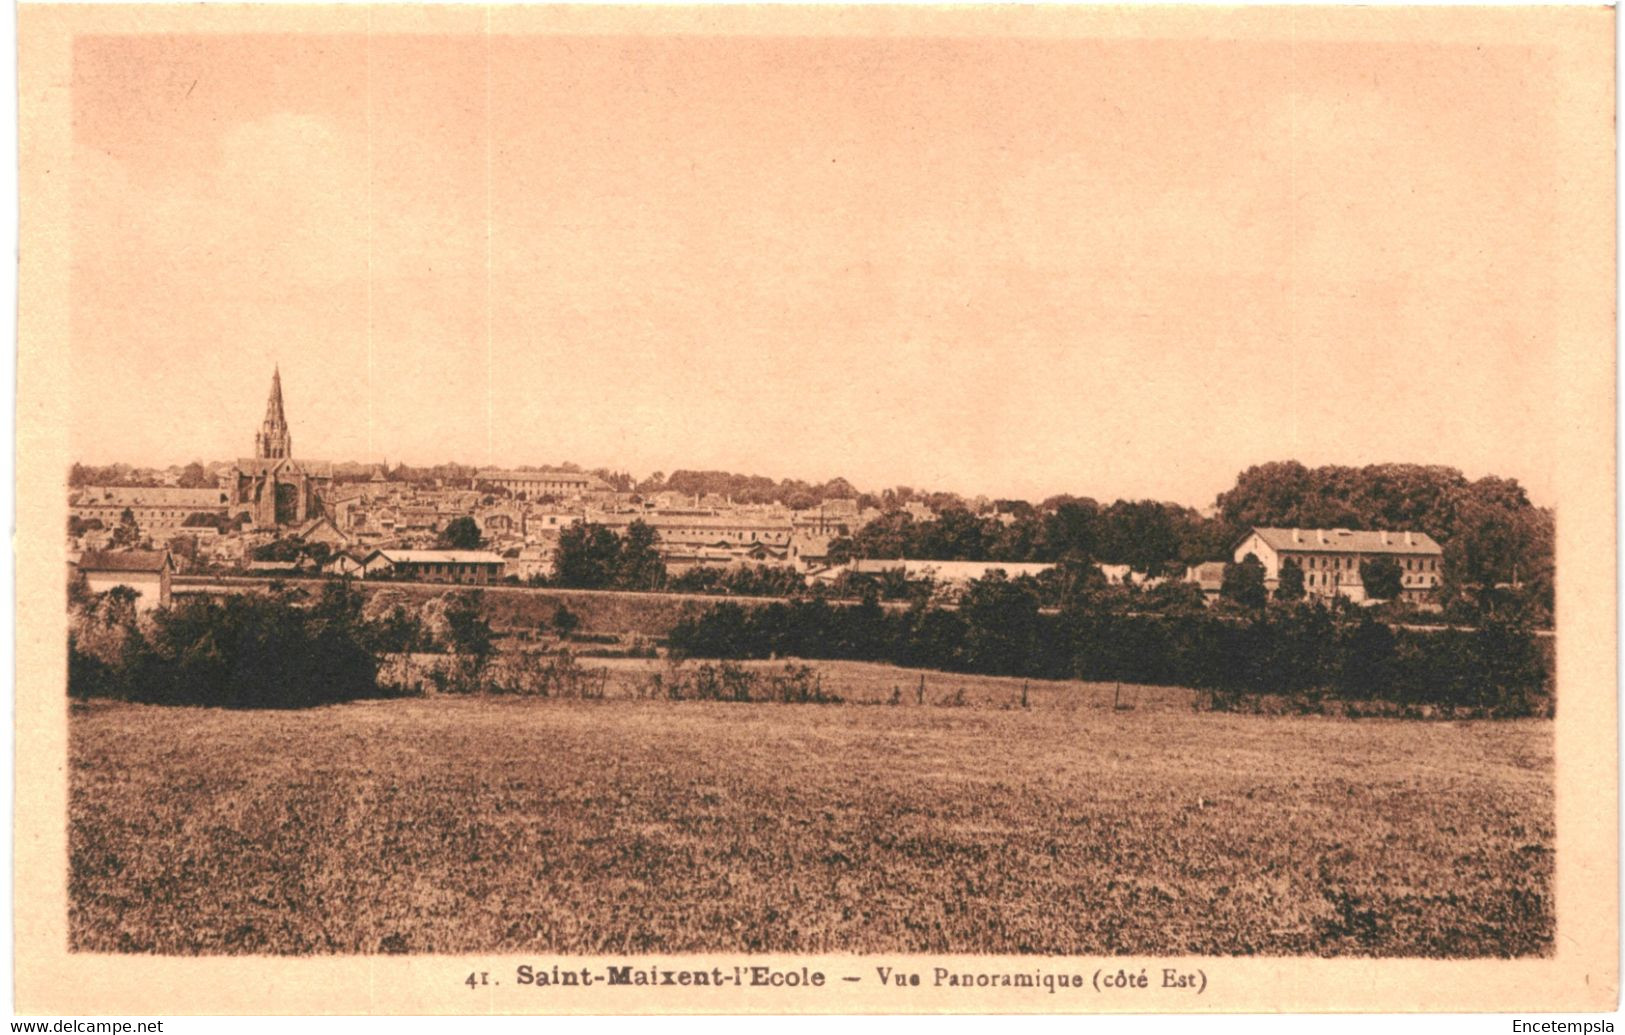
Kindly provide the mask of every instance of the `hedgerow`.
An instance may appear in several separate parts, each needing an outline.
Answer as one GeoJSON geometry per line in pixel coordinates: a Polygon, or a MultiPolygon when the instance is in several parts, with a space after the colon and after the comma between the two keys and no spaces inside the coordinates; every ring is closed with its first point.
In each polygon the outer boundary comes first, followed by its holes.
{"type": "Polygon", "coordinates": [[[1045,614],[1014,585],[1006,582],[953,610],[918,605],[906,611],[888,612],[871,602],[851,607],[831,607],[818,600],[751,608],[722,603],[676,625],[669,640],[674,652],[691,657],[741,659],[779,657],[880,661],[905,666],[996,675],[1189,686],[1222,694],[1283,694],[1360,701],[1378,701],[1504,716],[1549,713],[1552,700],[1550,654],[1525,625],[1493,619],[1471,630],[1421,631],[1394,627],[1364,616],[1342,621],[1315,604],[1268,610],[1248,620],[1214,615],[1133,615],[1075,610],[1045,614]]]}

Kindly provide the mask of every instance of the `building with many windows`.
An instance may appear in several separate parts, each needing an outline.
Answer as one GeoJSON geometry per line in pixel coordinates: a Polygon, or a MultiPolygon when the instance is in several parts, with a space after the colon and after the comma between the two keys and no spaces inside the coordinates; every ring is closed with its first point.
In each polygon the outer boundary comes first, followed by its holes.
{"type": "Polygon", "coordinates": [[[535,500],[550,497],[558,499],[573,499],[589,493],[599,493],[609,491],[611,487],[602,479],[592,474],[559,470],[509,470],[490,468],[480,470],[475,477],[475,486],[489,486],[506,490],[518,499],[535,500]]]}
{"type": "Polygon", "coordinates": [[[83,522],[98,521],[103,529],[111,530],[118,526],[125,511],[129,511],[144,538],[160,543],[176,535],[193,532],[185,523],[198,514],[215,519],[225,519],[231,498],[226,490],[217,488],[87,486],[70,493],[69,514],[83,522]]]}
{"type": "Polygon", "coordinates": [[[1442,547],[1427,534],[1410,531],[1357,531],[1346,529],[1287,529],[1253,527],[1234,550],[1234,561],[1241,562],[1250,553],[1264,565],[1266,588],[1273,594],[1278,585],[1281,565],[1292,559],[1304,572],[1304,585],[1307,596],[1343,596],[1358,602],[1367,599],[1360,572],[1361,562],[1381,557],[1391,557],[1398,563],[1401,574],[1401,598],[1417,604],[1429,600],[1442,581],[1442,547]]]}

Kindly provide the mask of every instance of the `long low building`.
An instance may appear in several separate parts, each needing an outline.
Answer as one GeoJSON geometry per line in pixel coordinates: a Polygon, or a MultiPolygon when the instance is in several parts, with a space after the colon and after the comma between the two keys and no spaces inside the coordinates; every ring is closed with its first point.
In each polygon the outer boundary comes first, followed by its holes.
{"type": "Polygon", "coordinates": [[[476,472],[475,485],[487,485],[508,491],[518,498],[531,500],[549,497],[568,499],[589,493],[609,491],[611,487],[601,478],[590,473],[555,470],[512,470],[489,468],[476,472]]]}
{"type": "Polygon", "coordinates": [[[88,486],[70,493],[68,513],[82,521],[97,520],[105,529],[117,527],[127,509],[144,536],[159,542],[185,531],[187,519],[196,514],[205,514],[215,518],[225,518],[229,508],[229,494],[218,488],[88,486]]]}
{"type": "Polygon", "coordinates": [[[705,547],[724,548],[761,545],[772,548],[787,549],[794,531],[788,519],[763,518],[751,515],[712,512],[680,512],[656,511],[647,513],[588,513],[587,523],[602,525],[622,535],[634,521],[641,521],[655,531],[663,550],[678,550],[705,547]]]}
{"type": "Polygon", "coordinates": [[[382,575],[416,580],[476,584],[486,584],[499,581],[503,577],[505,560],[497,554],[483,551],[382,549],[373,551],[360,561],[359,575],[363,578],[382,575]]]}

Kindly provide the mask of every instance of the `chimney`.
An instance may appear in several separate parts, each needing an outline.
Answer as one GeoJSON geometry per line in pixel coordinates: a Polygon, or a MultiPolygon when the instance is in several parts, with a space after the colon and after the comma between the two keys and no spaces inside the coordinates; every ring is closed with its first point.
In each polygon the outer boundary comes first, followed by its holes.
{"type": "Polygon", "coordinates": [[[1380,532],[1381,542],[1384,546],[1389,544],[1388,532],[1384,530],[1380,532]]]}
{"type": "Polygon", "coordinates": [[[1327,543],[1327,538],[1324,529],[1320,530],[1317,530],[1318,534],[1319,542],[1323,545],[1327,543]]]}
{"type": "Polygon", "coordinates": [[[1406,546],[1414,545],[1414,539],[1412,531],[1406,531],[1405,535],[1406,537],[1406,546]]]}
{"type": "Polygon", "coordinates": [[[1302,544],[1302,530],[1294,527],[1293,532],[1293,537],[1294,543],[1302,544]]]}

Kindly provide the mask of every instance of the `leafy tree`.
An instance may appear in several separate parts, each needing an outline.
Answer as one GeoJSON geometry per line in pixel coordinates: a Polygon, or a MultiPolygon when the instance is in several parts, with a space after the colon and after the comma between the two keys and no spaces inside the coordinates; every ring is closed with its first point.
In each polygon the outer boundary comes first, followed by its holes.
{"type": "Polygon", "coordinates": [[[1282,562],[1279,571],[1278,584],[1275,596],[1277,600],[1285,602],[1294,602],[1302,600],[1305,595],[1305,578],[1302,566],[1295,558],[1288,558],[1282,562]]]}
{"type": "Polygon", "coordinates": [[[1397,560],[1389,555],[1361,560],[1360,574],[1367,598],[1378,600],[1391,600],[1400,596],[1402,589],[1402,570],[1397,560]]]}
{"type": "Polygon", "coordinates": [[[484,614],[482,590],[462,590],[446,594],[444,616],[447,633],[447,644],[453,653],[473,660],[482,665],[494,649],[493,632],[484,614]]]}
{"type": "Polygon", "coordinates": [[[1097,559],[1110,563],[1128,564],[1135,570],[1158,576],[1177,563],[1180,555],[1179,523],[1185,509],[1176,505],[1147,500],[1131,501],[1119,500],[1105,509],[1101,516],[1101,537],[1097,559]]]}
{"type": "Polygon", "coordinates": [[[555,554],[555,581],[558,585],[571,588],[605,588],[613,584],[619,565],[620,544],[617,535],[602,525],[577,523],[561,531],[555,554]]]}
{"type": "Polygon", "coordinates": [[[68,520],[68,535],[73,536],[80,536],[90,531],[101,530],[105,527],[102,521],[98,518],[83,519],[71,514],[68,520]]]}
{"type": "Polygon", "coordinates": [[[383,654],[409,653],[424,648],[427,637],[420,618],[403,604],[396,603],[386,612],[368,623],[368,645],[376,652],[383,654]]]}
{"type": "Polygon", "coordinates": [[[1262,608],[1267,600],[1264,567],[1254,554],[1249,553],[1240,563],[1229,563],[1225,565],[1220,591],[1222,597],[1248,608],[1262,608]]]}
{"type": "Polygon", "coordinates": [[[615,584],[620,588],[638,590],[656,590],[664,584],[666,577],[665,565],[657,549],[658,533],[649,525],[641,520],[631,522],[620,542],[615,567],[615,584]]]}
{"type": "Polygon", "coordinates": [[[142,541],[142,535],[131,508],[127,507],[121,512],[119,523],[114,530],[111,539],[111,546],[116,549],[123,548],[133,548],[139,546],[142,541]]]}
{"type": "Polygon", "coordinates": [[[1031,587],[1010,581],[1001,570],[993,570],[986,577],[970,582],[958,607],[967,624],[966,653],[969,666],[976,671],[1000,674],[1019,674],[1036,647],[1039,633],[1039,614],[1038,597],[1031,587]]]}
{"type": "Polygon", "coordinates": [[[1094,500],[1066,497],[1056,500],[1047,500],[1041,507],[1040,528],[1034,560],[1057,561],[1065,557],[1072,557],[1082,560],[1091,560],[1099,554],[1100,508],[1094,500]]]}
{"type": "Polygon", "coordinates": [[[178,535],[169,539],[166,545],[173,556],[189,563],[197,561],[198,553],[198,543],[196,537],[191,535],[178,535]]]}
{"type": "Polygon", "coordinates": [[[204,466],[199,461],[193,461],[185,466],[177,482],[179,487],[188,488],[212,488],[215,484],[214,480],[210,478],[204,466]]]}
{"type": "Polygon", "coordinates": [[[477,550],[484,544],[479,526],[473,517],[465,515],[450,520],[437,539],[440,548],[450,550],[477,550]]]}
{"type": "Polygon", "coordinates": [[[1141,597],[1140,606],[1142,610],[1170,616],[1192,617],[1204,614],[1207,609],[1206,596],[1198,584],[1177,579],[1169,579],[1145,591],[1141,597]]]}

